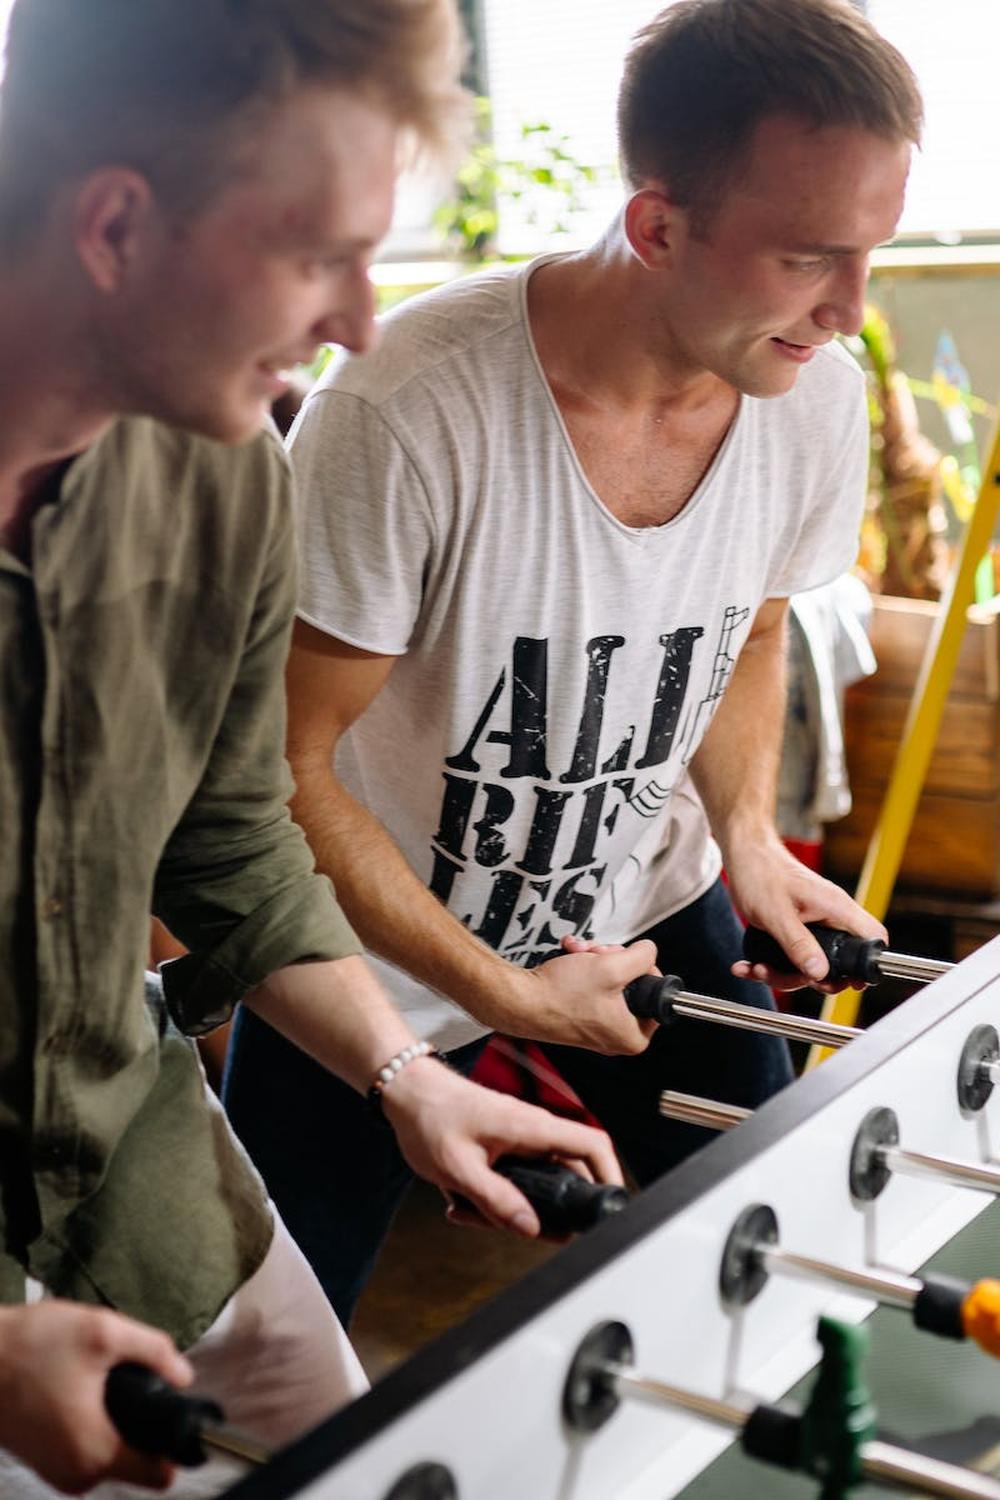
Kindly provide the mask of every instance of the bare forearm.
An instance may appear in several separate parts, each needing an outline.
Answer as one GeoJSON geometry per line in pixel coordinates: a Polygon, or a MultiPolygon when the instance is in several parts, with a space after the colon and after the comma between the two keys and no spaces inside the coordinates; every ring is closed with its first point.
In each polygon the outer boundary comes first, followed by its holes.
{"type": "Polygon", "coordinates": [[[692,773],[722,851],[735,903],[745,918],[775,936],[791,962],[787,974],[739,962],[733,970],[742,977],[753,976],[786,989],[825,980],[828,962],[804,924],[815,919],[868,936],[881,936],[882,929],[842,891],[798,862],[782,845],[775,823],[776,791],[785,718],[785,603],[773,599],[763,606],[712,725],[692,765],[692,773]]]}
{"type": "Polygon", "coordinates": [[[312,767],[292,762],[298,789],[291,812],[305,831],[320,870],[333,880],[341,906],[365,946],[456,1002],[487,1025],[497,1024],[497,1009],[523,991],[525,975],[482,943],[437,900],[408,864],[392,837],[371,813],[353,798],[326,766],[312,767]]]}
{"type": "Polygon", "coordinates": [[[776,838],[774,819],[786,703],[784,619],[783,613],[772,626],[746,642],[725,694],[691,767],[692,778],[703,801],[713,831],[728,859],[733,846],[741,841],[776,838]]]}
{"type": "Polygon", "coordinates": [[[305,829],[320,868],[333,879],[343,908],[365,945],[455,1002],[489,1028],[525,1038],[558,1041],[608,1052],[634,1052],[645,1047],[651,1023],[636,1020],[624,1004],[621,988],[655,962],[652,944],[638,943],[625,952],[566,954],[529,971],[505,961],[470,933],[420,881],[383,827],[341,787],[326,767],[313,775],[292,759],[299,790],[292,810],[305,829]]]}
{"type": "Polygon", "coordinates": [[[387,831],[338,781],[332,770],[337,743],[385,686],[394,660],[354,648],[299,621],[288,665],[288,755],[297,789],[291,808],[310,844],[319,869],[333,880],[344,912],[366,947],[450,999],[487,1027],[519,1036],[624,1053],[639,1051],[646,1045],[648,1022],[636,1020],[626,1006],[622,988],[654,962],[652,944],[634,944],[626,952],[569,952],[528,971],[502,959],[461,924],[418,878],[387,831]]]}
{"type": "MultiPolygon", "coordinates": [[[[620,1180],[609,1142],[601,1133],[492,1092],[466,1080],[432,1056],[416,1056],[389,1078],[382,1095],[382,1108],[412,1169],[449,1193],[467,1196],[489,1221],[533,1236],[540,1229],[537,1216],[517,1189],[490,1169],[495,1158],[512,1150],[523,1154],[556,1155],[582,1160],[600,1181],[620,1180]]],[[[244,1001],[285,1036],[362,1093],[366,1091],[380,1069],[415,1039],[405,1022],[389,1004],[362,957],[354,956],[339,960],[294,965],[277,972],[244,1001]]]]}
{"type": "Polygon", "coordinates": [[[382,1064],[416,1039],[406,1022],[389,1002],[365,960],[357,955],[337,960],[296,964],[279,970],[244,999],[244,1003],[287,1038],[357,1090],[364,1093],[382,1064]]]}

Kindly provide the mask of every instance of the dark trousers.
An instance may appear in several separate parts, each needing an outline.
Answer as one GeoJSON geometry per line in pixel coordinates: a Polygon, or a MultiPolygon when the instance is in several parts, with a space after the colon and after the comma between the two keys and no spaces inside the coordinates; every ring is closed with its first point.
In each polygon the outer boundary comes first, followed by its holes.
{"type": "MultiPolygon", "coordinates": [[[[231,1121],[261,1173],[288,1228],[308,1258],[345,1327],[412,1176],[389,1129],[354,1090],[332,1076],[249,1011],[241,1007],[234,1026],[222,1097],[231,1121]]],[[[544,1045],[544,1053],[611,1135],[620,1155],[640,1185],[649,1182],[712,1139],[712,1132],[662,1119],[656,1108],[661,1089],[672,1088],[753,1107],[792,1081],[788,1050],[781,1040],[704,1023],[681,1021],[658,1030],[645,1053],[635,1057],[606,1057],[578,1048],[544,1045]]],[[[688,989],[773,1009],[773,999],[767,987],[733,978],[728,966],[740,957],[741,929],[721,880],[699,899],[645,934],[657,944],[661,969],[680,975],[688,989]]],[[[448,1055],[452,1066],[469,1073],[487,1042],[481,1039],[448,1055]]]]}

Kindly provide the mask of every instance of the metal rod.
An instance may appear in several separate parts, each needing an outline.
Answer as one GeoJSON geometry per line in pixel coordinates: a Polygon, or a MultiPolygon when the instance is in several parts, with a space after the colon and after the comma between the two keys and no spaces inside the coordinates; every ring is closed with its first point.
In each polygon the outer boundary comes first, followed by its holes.
{"type": "Polygon", "coordinates": [[[861,1446],[862,1469],[867,1478],[914,1488],[924,1494],[947,1497],[951,1500],[1000,1500],[1000,1483],[989,1476],[923,1455],[909,1453],[905,1450],[879,1441],[871,1441],[861,1446]]]}
{"type": "Polygon", "coordinates": [[[667,1090],[660,1093],[659,1113],[668,1118],[717,1130],[731,1129],[750,1116],[754,1111],[742,1107],[729,1105],[680,1092],[667,1090]]]}
{"type": "Polygon", "coordinates": [[[226,1425],[222,1425],[201,1428],[200,1437],[205,1447],[242,1460],[250,1465],[259,1466],[269,1463],[273,1456],[272,1452],[244,1434],[226,1425]]]}
{"type": "Polygon", "coordinates": [[[757,1258],[768,1272],[786,1274],[803,1279],[820,1279],[873,1297],[881,1303],[911,1311],[923,1285],[918,1279],[891,1272],[851,1269],[797,1254],[778,1246],[759,1243],[753,1247],[757,1258]]]}
{"type": "MultiPolygon", "coordinates": [[[[895,1146],[878,1146],[876,1152],[889,1168],[907,1175],[928,1176],[960,1186],[974,1188],[1000,1195],[1000,1166],[971,1163],[957,1159],[914,1152],[895,1146]]],[[[659,1113],[667,1118],[720,1131],[733,1128],[747,1119],[754,1112],[749,1109],[675,1091],[666,1090],[660,1093],[659,1113]]]]}
{"type": "Polygon", "coordinates": [[[881,973],[887,977],[895,977],[916,982],[927,983],[950,971],[954,967],[953,963],[929,959],[885,951],[878,956],[877,964],[881,973]]]}
{"type": "MultiPolygon", "coordinates": [[[[862,1443],[860,1454],[862,1470],[866,1478],[916,1488],[924,1493],[952,1500],[1000,1500],[1000,1483],[988,1476],[879,1441],[862,1443]]],[[[682,1409],[719,1425],[742,1430],[755,1406],[722,1401],[685,1390],[637,1372],[626,1366],[609,1362],[603,1368],[605,1373],[613,1377],[620,1392],[625,1395],[642,1397],[682,1409]]]]}
{"type": "Polygon", "coordinates": [[[617,1386],[624,1394],[644,1396],[660,1403],[678,1407],[718,1424],[742,1429],[754,1407],[752,1403],[739,1404],[720,1400],[689,1391],[637,1372],[630,1367],[609,1362],[603,1369],[605,1373],[614,1377],[617,1386]]]}
{"type": "Polygon", "coordinates": [[[864,1034],[860,1028],[841,1026],[792,1014],[762,1010],[756,1007],[680,990],[670,1003],[675,1015],[691,1019],[714,1022],[739,1029],[779,1036],[827,1047],[838,1048],[864,1034]]]}
{"type": "Polygon", "coordinates": [[[973,1163],[953,1158],[926,1154],[910,1151],[897,1146],[881,1146],[877,1148],[880,1156],[891,1170],[898,1170],[908,1175],[927,1176],[946,1181],[958,1186],[975,1188],[1000,1195],[1000,1167],[973,1163]]]}

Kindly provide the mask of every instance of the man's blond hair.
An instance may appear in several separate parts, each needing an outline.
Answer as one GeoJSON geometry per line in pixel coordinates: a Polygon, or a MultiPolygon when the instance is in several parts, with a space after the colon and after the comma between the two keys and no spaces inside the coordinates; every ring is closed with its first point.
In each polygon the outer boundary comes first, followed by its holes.
{"type": "Polygon", "coordinates": [[[55,185],[107,164],[128,165],[143,173],[177,214],[197,212],[224,181],[255,124],[300,87],[319,86],[362,92],[374,97],[413,142],[437,152],[453,139],[466,104],[459,78],[465,48],[453,0],[16,0],[8,31],[6,70],[0,101],[0,235],[8,241],[37,221],[55,185]]]}

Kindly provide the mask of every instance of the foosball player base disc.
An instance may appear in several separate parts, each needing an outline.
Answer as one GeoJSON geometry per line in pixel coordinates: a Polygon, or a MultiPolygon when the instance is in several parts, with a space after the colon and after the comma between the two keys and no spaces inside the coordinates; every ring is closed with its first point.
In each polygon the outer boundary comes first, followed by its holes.
{"type": "Polygon", "coordinates": [[[634,1344],[628,1328],[621,1322],[607,1321],[596,1325],[582,1340],[572,1360],[563,1391],[563,1412],[568,1425],[577,1432],[592,1432],[598,1430],[613,1416],[621,1402],[614,1380],[607,1372],[608,1364],[629,1365],[634,1362],[634,1344]]]}
{"type": "Polygon", "coordinates": [[[760,1293],[768,1279],[768,1273],[756,1252],[756,1247],[762,1244],[774,1245],[778,1240],[778,1221],[773,1209],[764,1204],[754,1204],[745,1209],[737,1218],[726,1240],[720,1265],[719,1290],[724,1307],[731,1308],[748,1305],[760,1293]]]}
{"type": "Polygon", "coordinates": [[[993,1092],[994,1085],[989,1072],[990,1065],[1000,1059],[1000,1037],[992,1025],[984,1024],[975,1027],[969,1034],[960,1056],[957,1080],[958,1105],[965,1113],[976,1113],[983,1108],[993,1092]]]}
{"type": "Polygon", "coordinates": [[[458,1488],[450,1471],[438,1463],[429,1462],[419,1464],[402,1476],[386,1496],[384,1500],[458,1500],[458,1488]]]}
{"type": "Polygon", "coordinates": [[[850,1192],[855,1199],[862,1202],[872,1201],[880,1195],[890,1179],[891,1171],[884,1161],[880,1148],[899,1145],[898,1118],[893,1110],[881,1107],[872,1110],[865,1116],[855,1138],[850,1159],[849,1180],[850,1192]]]}

